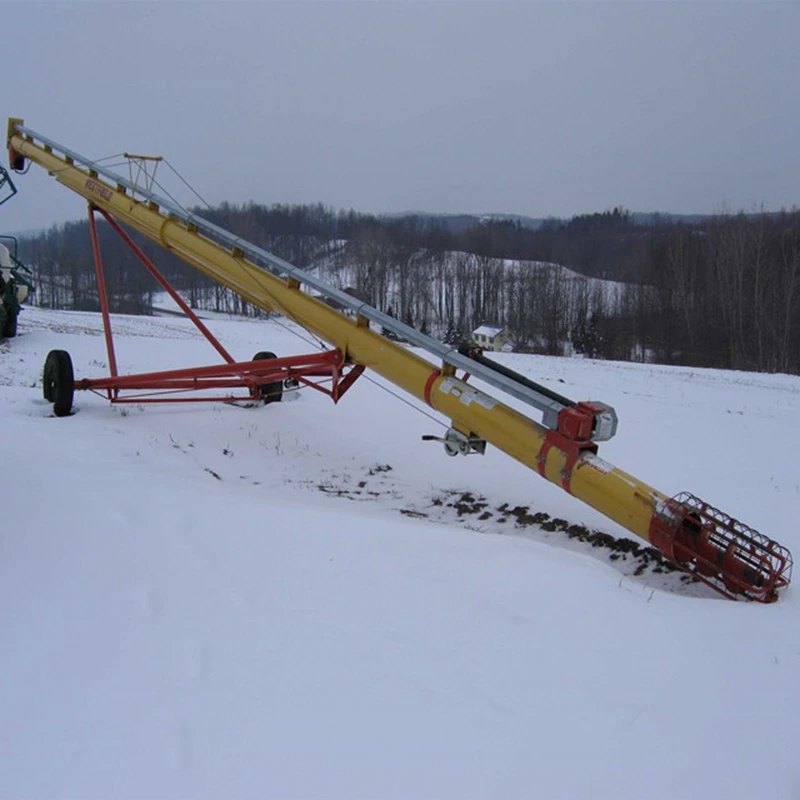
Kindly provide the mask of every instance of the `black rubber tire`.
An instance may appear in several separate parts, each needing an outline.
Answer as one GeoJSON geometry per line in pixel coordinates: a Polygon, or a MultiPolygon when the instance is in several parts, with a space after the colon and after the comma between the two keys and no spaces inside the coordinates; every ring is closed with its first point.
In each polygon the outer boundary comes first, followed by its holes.
{"type": "Polygon", "coordinates": [[[74,390],[74,373],[71,358],[67,352],[62,350],[52,350],[47,356],[43,370],[43,395],[46,400],[53,403],[53,410],[56,417],[68,416],[72,409],[74,390]]]}
{"type": "Polygon", "coordinates": [[[3,338],[11,338],[16,336],[17,332],[17,321],[18,317],[16,315],[7,317],[3,326],[2,335],[3,338]]]}
{"type": "Polygon", "coordinates": [[[50,351],[43,366],[42,377],[42,392],[44,400],[52,403],[54,399],[55,378],[54,374],[55,364],[55,357],[52,355],[57,351],[50,351]]]}
{"type": "MultiPolygon", "coordinates": [[[[264,385],[260,387],[259,392],[261,398],[265,404],[273,402],[281,402],[283,394],[283,382],[279,380],[264,385]]],[[[253,356],[252,361],[265,360],[277,358],[276,354],[270,351],[260,351],[253,356]]]]}

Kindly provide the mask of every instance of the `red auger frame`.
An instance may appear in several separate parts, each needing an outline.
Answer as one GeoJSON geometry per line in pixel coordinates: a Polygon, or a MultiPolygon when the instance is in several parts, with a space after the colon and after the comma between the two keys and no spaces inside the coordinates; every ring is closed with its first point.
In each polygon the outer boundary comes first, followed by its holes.
{"type": "Polygon", "coordinates": [[[282,399],[284,387],[307,386],[328,395],[337,402],[365,369],[362,365],[347,365],[342,352],[338,349],[303,355],[278,358],[271,352],[258,352],[251,361],[237,362],[214,336],[117,222],[104,211],[89,205],[89,222],[109,364],[110,377],[73,380],[71,359],[65,351],[53,351],[45,364],[44,385],[45,398],[53,402],[56,416],[65,416],[71,412],[73,390],[88,390],[105,393],[111,403],[229,402],[239,400],[260,400],[266,403],[282,399]],[[95,210],[99,212],[227,363],[216,365],[120,376],[118,373],[104,273],[94,215],[95,210]],[[219,390],[246,389],[246,396],[228,394],[220,395],[219,390]],[[189,392],[202,391],[207,392],[200,396],[184,396],[189,392]],[[120,395],[122,391],[132,391],[136,394],[120,395]]]}
{"type": "Polygon", "coordinates": [[[732,600],[740,596],[762,602],[774,602],[777,598],[777,591],[789,585],[793,563],[789,550],[689,493],[685,492],[665,502],[653,517],[649,540],[674,564],[732,600]]]}

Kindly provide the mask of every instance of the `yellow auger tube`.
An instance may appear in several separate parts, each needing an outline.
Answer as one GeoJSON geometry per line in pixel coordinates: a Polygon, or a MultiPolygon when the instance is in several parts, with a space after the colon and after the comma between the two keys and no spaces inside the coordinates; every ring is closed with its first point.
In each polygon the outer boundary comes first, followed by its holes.
{"type": "MultiPolygon", "coordinates": [[[[543,461],[546,478],[561,487],[565,469],[570,469],[569,488],[573,495],[640,537],[650,542],[656,516],[663,512],[667,496],[586,451],[571,465],[564,450],[546,444],[549,429],[456,378],[452,366],[443,365],[440,372],[428,362],[371,330],[364,318],[353,320],[303,291],[296,280],[281,278],[247,261],[240,249],[223,247],[200,234],[193,225],[167,215],[154,203],[133,199],[123,186],[110,184],[92,171],[77,167],[69,156],[56,155],[50,146],[37,144],[30,136],[21,136],[13,127],[20,120],[9,120],[9,150],[40,165],[59,182],[109,214],[175,254],[194,267],[264,310],[276,309],[342,351],[354,363],[364,365],[448,417],[459,431],[484,439],[537,472],[543,461]]],[[[687,565],[659,541],[658,546],[677,562],[687,565]]]]}

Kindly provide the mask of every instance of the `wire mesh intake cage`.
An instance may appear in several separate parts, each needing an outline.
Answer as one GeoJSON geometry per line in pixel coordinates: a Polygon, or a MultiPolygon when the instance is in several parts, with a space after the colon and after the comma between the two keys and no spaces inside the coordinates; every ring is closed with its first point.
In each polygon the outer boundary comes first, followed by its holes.
{"type": "Polygon", "coordinates": [[[654,515],[651,530],[651,541],[675,564],[727,597],[734,599],[743,597],[762,602],[772,602],[777,599],[777,591],[790,584],[793,560],[788,549],[688,492],[683,492],[661,504],[654,515]]]}

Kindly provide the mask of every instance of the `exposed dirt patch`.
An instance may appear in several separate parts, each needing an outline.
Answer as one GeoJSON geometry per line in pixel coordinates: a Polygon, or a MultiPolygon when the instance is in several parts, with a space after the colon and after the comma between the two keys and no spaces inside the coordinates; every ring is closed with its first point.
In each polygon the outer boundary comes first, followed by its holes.
{"type": "Polygon", "coordinates": [[[594,530],[558,517],[554,517],[543,511],[534,511],[528,506],[502,504],[492,509],[487,499],[470,492],[453,492],[433,497],[430,504],[434,508],[452,508],[456,513],[458,518],[466,521],[471,518],[478,522],[487,522],[491,520],[501,526],[513,523],[515,529],[537,529],[550,533],[562,533],[569,540],[586,544],[592,548],[607,551],[609,562],[628,562],[632,568],[629,573],[639,577],[649,571],[655,574],[678,573],[685,582],[695,581],[665,559],[661,552],[654,548],[627,538],[619,538],[599,530],[594,530]]]}
{"type": "Polygon", "coordinates": [[[506,534],[521,534],[541,540],[589,553],[615,566],[624,576],[646,580],[648,585],[656,585],[669,591],[697,583],[696,579],[669,563],[660,552],[646,543],[587,527],[525,505],[500,504],[472,491],[456,490],[440,490],[426,497],[414,497],[399,482],[390,464],[375,464],[360,469],[360,474],[334,472],[314,484],[319,492],[359,502],[376,502],[386,505],[406,517],[448,524],[458,524],[487,533],[506,534]]]}
{"type": "MultiPolygon", "coordinates": [[[[471,492],[465,492],[457,499],[446,504],[447,507],[455,509],[459,517],[478,514],[488,507],[488,502],[483,498],[476,498],[471,492]]],[[[445,505],[442,501],[439,505],[445,505]]]]}

